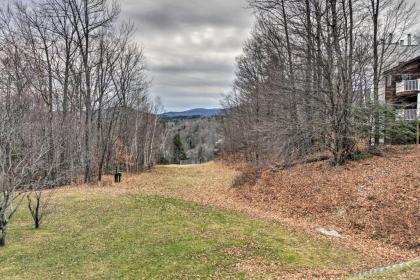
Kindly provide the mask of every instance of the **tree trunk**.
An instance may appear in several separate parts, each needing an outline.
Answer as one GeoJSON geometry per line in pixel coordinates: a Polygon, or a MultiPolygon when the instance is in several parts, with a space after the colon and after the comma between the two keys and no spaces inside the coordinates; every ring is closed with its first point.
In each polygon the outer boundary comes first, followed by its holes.
{"type": "Polygon", "coordinates": [[[3,217],[0,221],[0,247],[4,247],[6,245],[7,229],[7,223],[3,217]]]}
{"type": "Polygon", "coordinates": [[[90,183],[91,179],[91,169],[90,171],[91,163],[90,142],[90,136],[91,138],[90,131],[90,126],[91,128],[90,122],[91,118],[90,105],[90,98],[86,103],[86,107],[85,125],[84,140],[85,148],[85,152],[84,157],[85,155],[85,167],[84,182],[86,183],[90,183]]]}
{"type": "MultiPolygon", "coordinates": [[[[282,0],[282,12],[284,28],[286,43],[287,54],[287,58],[289,69],[289,80],[291,87],[291,115],[292,125],[296,125],[296,122],[298,118],[297,111],[296,89],[295,82],[295,76],[294,69],[292,52],[292,48],[289,34],[288,19],[284,0],[282,0]]],[[[295,132],[297,128],[294,128],[295,131],[292,132],[295,132]]]]}
{"type": "Polygon", "coordinates": [[[84,138],[85,146],[85,173],[84,179],[85,183],[91,183],[91,128],[92,116],[91,77],[91,69],[89,64],[90,60],[90,42],[91,36],[89,27],[90,25],[90,20],[88,0],[84,0],[84,21],[85,27],[83,31],[85,44],[84,49],[84,53],[82,54],[85,74],[85,83],[86,89],[85,96],[85,107],[86,112],[85,121],[85,140],[84,138]]]}
{"type": "Polygon", "coordinates": [[[67,183],[69,182],[69,176],[68,172],[69,164],[70,144],[69,137],[70,137],[68,131],[70,127],[68,123],[69,86],[70,64],[69,52],[70,51],[66,50],[66,58],[64,76],[63,100],[62,107],[63,112],[62,119],[62,125],[61,123],[63,129],[61,133],[61,140],[62,150],[60,154],[60,165],[64,171],[64,182],[67,183]]]}
{"type": "Polygon", "coordinates": [[[379,66],[378,43],[378,28],[379,6],[379,0],[371,0],[372,9],[373,31],[373,72],[374,94],[373,92],[374,98],[374,145],[377,146],[380,144],[380,117],[378,109],[379,105],[379,66]]]}
{"type": "Polygon", "coordinates": [[[40,212],[41,198],[41,194],[39,194],[39,197],[37,194],[36,199],[36,203],[35,214],[34,221],[35,225],[35,229],[39,229],[40,227],[41,214],[40,212]]]}

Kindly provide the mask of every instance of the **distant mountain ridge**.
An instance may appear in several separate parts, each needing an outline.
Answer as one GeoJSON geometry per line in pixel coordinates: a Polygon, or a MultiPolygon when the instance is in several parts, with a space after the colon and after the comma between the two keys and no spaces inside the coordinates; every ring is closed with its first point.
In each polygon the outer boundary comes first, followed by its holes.
{"type": "Polygon", "coordinates": [[[160,117],[167,118],[173,118],[192,117],[209,117],[218,116],[223,114],[223,110],[218,108],[210,109],[198,108],[194,108],[196,109],[193,109],[181,112],[169,112],[161,114],[160,117]]]}

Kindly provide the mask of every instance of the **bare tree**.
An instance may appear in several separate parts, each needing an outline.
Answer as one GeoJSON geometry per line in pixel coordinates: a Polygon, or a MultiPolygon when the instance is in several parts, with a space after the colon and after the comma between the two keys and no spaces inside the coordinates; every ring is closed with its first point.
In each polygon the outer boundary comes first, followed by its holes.
{"type": "Polygon", "coordinates": [[[32,147],[32,151],[19,152],[19,144],[23,143],[18,140],[23,138],[21,134],[25,128],[29,127],[30,123],[24,123],[15,119],[9,115],[11,111],[0,114],[0,206],[0,246],[5,246],[6,242],[7,232],[9,222],[14,215],[21,204],[25,196],[25,187],[32,182],[34,173],[36,173],[38,168],[44,164],[43,160],[48,153],[48,149],[42,146],[38,146],[30,140],[27,144],[32,147]]]}
{"type": "Polygon", "coordinates": [[[51,173],[58,167],[54,165],[47,165],[44,167],[48,167],[48,170],[38,170],[37,173],[39,174],[34,174],[33,182],[28,185],[26,192],[26,196],[28,204],[28,209],[31,215],[34,225],[35,229],[39,229],[46,216],[52,212],[51,204],[53,193],[53,191],[46,192],[47,189],[55,187],[60,180],[57,180],[57,178],[52,179],[51,173]]]}
{"type": "Polygon", "coordinates": [[[84,100],[85,117],[84,126],[84,163],[85,167],[84,174],[84,182],[90,182],[92,174],[92,150],[92,139],[91,135],[92,131],[93,97],[92,73],[95,63],[92,57],[92,51],[95,46],[94,39],[103,27],[110,25],[118,15],[119,9],[115,2],[111,3],[111,7],[109,7],[109,1],[105,0],[66,0],[69,4],[71,12],[69,15],[69,19],[76,33],[76,40],[80,56],[84,79],[83,85],[80,89],[84,100]]]}
{"type": "MultiPolygon", "coordinates": [[[[383,71],[411,52],[405,51],[401,52],[393,40],[402,35],[413,22],[414,9],[403,0],[395,1],[370,1],[368,6],[366,1],[352,0],[320,0],[293,1],[271,0],[249,0],[250,6],[255,12],[257,19],[251,38],[244,46],[243,55],[238,58],[236,78],[232,94],[226,97],[224,104],[227,114],[224,143],[228,151],[242,155],[245,159],[259,165],[274,161],[280,161],[286,166],[294,162],[302,161],[320,152],[330,152],[334,164],[342,164],[352,156],[358,142],[364,141],[365,134],[358,130],[361,126],[355,113],[357,107],[370,107],[371,100],[377,104],[379,99],[379,82],[382,78],[383,71]],[[388,34],[394,34],[390,40],[388,34]]],[[[383,118],[373,109],[365,119],[373,119],[374,137],[377,141],[377,129],[383,125],[376,122],[383,118]]]]}
{"type": "Polygon", "coordinates": [[[145,167],[149,168],[156,162],[160,131],[160,124],[155,106],[148,96],[149,81],[146,70],[144,52],[134,41],[134,26],[129,23],[115,23],[120,10],[116,2],[109,0],[47,0],[24,2],[11,0],[0,8],[0,188],[2,195],[0,201],[1,227],[5,237],[8,224],[27,191],[28,205],[36,227],[41,224],[48,199],[44,189],[53,186],[59,186],[79,179],[83,175],[84,182],[90,182],[97,172],[99,181],[103,175],[111,173],[114,166],[124,162],[124,171],[139,171],[145,167]],[[135,125],[137,130],[129,129],[135,125]]]}

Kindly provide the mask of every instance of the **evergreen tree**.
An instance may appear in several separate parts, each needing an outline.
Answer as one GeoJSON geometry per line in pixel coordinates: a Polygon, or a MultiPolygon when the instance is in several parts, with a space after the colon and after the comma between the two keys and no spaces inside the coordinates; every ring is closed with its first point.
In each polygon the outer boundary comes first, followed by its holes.
{"type": "Polygon", "coordinates": [[[179,164],[181,160],[187,160],[187,156],[185,152],[184,148],[182,144],[181,138],[179,133],[178,133],[174,136],[173,141],[173,145],[174,147],[173,152],[174,150],[173,157],[173,163],[179,164]]]}

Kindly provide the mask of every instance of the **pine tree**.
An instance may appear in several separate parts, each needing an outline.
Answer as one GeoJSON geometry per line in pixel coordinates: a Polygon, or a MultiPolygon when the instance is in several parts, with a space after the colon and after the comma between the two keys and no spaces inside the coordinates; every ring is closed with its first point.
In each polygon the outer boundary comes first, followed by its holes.
{"type": "Polygon", "coordinates": [[[173,142],[174,150],[173,159],[173,163],[178,164],[183,160],[187,160],[187,156],[185,152],[184,148],[182,144],[181,138],[179,133],[177,133],[174,137],[173,142]]]}

